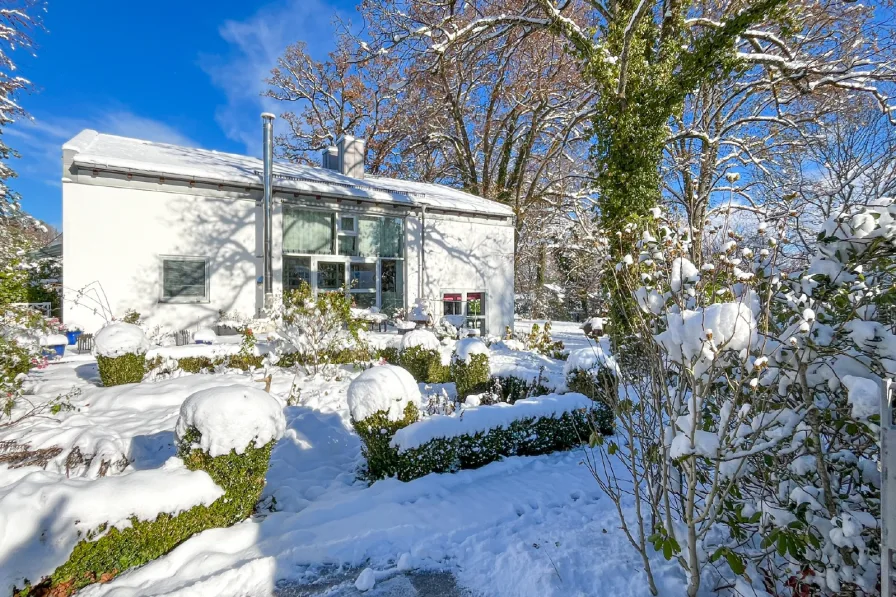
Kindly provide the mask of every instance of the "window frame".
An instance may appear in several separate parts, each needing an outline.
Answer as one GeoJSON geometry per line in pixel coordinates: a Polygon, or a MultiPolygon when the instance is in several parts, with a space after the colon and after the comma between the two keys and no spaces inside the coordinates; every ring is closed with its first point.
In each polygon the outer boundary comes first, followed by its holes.
{"type": "Polygon", "coordinates": [[[487,333],[488,327],[487,323],[488,311],[487,307],[488,295],[487,291],[478,289],[474,290],[464,290],[449,288],[440,289],[442,309],[442,316],[459,317],[464,317],[465,326],[470,329],[474,328],[479,330],[481,334],[487,333]],[[472,299],[480,301],[480,315],[469,315],[469,295],[479,295],[479,299],[472,299]],[[445,307],[446,303],[451,303],[459,306],[460,313],[450,314],[445,312],[445,307]],[[460,301],[451,300],[446,302],[445,297],[450,295],[453,296],[460,295],[460,301]]]}
{"type": "Polygon", "coordinates": [[[159,255],[159,262],[160,290],[158,303],[185,304],[205,304],[210,303],[211,299],[210,292],[210,258],[207,256],[189,255],[159,255]],[[200,261],[204,263],[204,297],[199,297],[177,296],[165,297],[165,261],[192,261],[196,262],[200,261]]]}

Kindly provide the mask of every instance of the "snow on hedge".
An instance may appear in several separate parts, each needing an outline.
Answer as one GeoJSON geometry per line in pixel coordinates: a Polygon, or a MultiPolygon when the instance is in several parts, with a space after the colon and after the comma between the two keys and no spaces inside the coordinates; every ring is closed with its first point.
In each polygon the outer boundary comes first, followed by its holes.
{"type": "Polygon", "coordinates": [[[194,393],[183,402],[175,429],[175,433],[178,440],[184,437],[190,427],[195,427],[201,435],[199,448],[213,457],[228,454],[232,450],[241,455],[254,439],[255,446],[260,447],[282,436],[286,426],[280,402],[263,390],[239,385],[230,385],[210,388],[194,393]]]}
{"type": "Polygon", "coordinates": [[[96,334],[94,348],[94,355],[112,358],[122,356],[126,354],[144,354],[149,350],[150,346],[145,334],[139,326],[119,321],[115,321],[106,325],[96,334]]]}
{"type": "Polygon", "coordinates": [[[347,400],[352,419],[359,422],[379,411],[387,411],[389,420],[400,420],[408,403],[420,404],[421,396],[417,382],[407,370],[393,365],[379,365],[366,370],[350,383],[347,394],[347,400]]]}
{"type": "Polygon", "coordinates": [[[225,493],[206,472],[187,470],[180,459],[170,458],[161,469],[137,471],[127,475],[106,477],[94,480],[66,478],[62,475],[45,471],[34,471],[0,490],[0,591],[10,594],[13,586],[23,587],[25,578],[34,583],[66,562],[76,544],[89,532],[106,523],[121,530],[130,526],[132,516],[142,520],[153,520],[161,513],[177,514],[200,504],[209,505],[225,493]]]}
{"type": "Polygon", "coordinates": [[[400,347],[401,351],[414,347],[420,347],[427,350],[438,350],[440,347],[440,343],[437,337],[430,331],[422,329],[415,329],[403,335],[400,347]]]}
{"type": "Polygon", "coordinates": [[[520,400],[513,404],[501,403],[489,406],[472,407],[451,415],[435,415],[410,425],[397,431],[392,440],[391,445],[401,451],[413,449],[439,438],[450,438],[474,434],[500,428],[505,428],[517,421],[534,418],[558,418],[567,413],[592,407],[593,402],[583,394],[575,393],[551,394],[535,398],[520,400]]]}
{"type": "Polygon", "coordinates": [[[564,366],[564,376],[579,370],[587,372],[603,367],[607,368],[615,372],[619,370],[618,366],[613,356],[606,353],[602,347],[595,345],[571,351],[564,366]]]}
{"type": "Polygon", "coordinates": [[[456,344],[453,355],[453,358],[468,364],[471,358],[475,354],[482,354],[488,356],[489,352],[488,346],[480,338],[470,337],[459,340],[456,344]]]}
{"type": "Polygon", "coordinates": [[[684,285],[695,283],[700,279],[699,271],[695,265],[685,257],[680,257],[673,260],[670,279],[670,287],[673,292],[680,292],[684,285]]]}

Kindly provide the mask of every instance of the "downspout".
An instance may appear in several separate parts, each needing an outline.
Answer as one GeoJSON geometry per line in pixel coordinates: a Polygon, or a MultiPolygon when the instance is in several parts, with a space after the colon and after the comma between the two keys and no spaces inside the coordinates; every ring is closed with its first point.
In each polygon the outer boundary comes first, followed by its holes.
{"type": "Polygon", "coordinates": [[[275,115],[267,112],[262,114],[263,126],[263,182],[264,186],[263,197],[263,280],[264,308],[270,308],[273,304],[272,231],[272,194],[273,174],[272,170],[273,150],[273,122],[275,115]]]}
{"type": "Polygon", "coordinates": [[[419,269],[418,284],[418,300],[424,300],[424,290],[425,286],[424,282],[425,270],[425,236],[426,214],[426,207],[424,204],[421,208],[420,244],[418,258],[419,269]]]}

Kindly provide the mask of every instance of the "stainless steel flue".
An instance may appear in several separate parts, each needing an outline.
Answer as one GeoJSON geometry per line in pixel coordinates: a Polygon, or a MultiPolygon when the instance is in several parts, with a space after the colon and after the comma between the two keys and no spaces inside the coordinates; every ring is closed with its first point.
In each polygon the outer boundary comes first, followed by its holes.
{"type": "Polygon", "coordinates": [[[276,115],[269,113],[262,113],[263,129],[263,182],[264,186],[263,197],[263,287],[265,308],[270,308],[273,302],[272,231],[272,203],[273,167],[273,122],[276,115]]]}

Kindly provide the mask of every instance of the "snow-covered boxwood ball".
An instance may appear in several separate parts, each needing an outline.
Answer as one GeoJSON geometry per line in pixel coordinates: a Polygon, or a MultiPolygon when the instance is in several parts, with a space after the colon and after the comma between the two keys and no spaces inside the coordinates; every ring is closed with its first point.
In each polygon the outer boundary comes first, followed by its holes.
{"type": "Polygon", "coordinates": [[[489,361],[489,353],[487,345],[481,339],[470,337],[458,341],[451,358],[450,373],[451,380],[455,382],[459,399],[463,399],[472,394],[481,393],[489,389],[490,374],[489,361]]]}
{"type": "Polygon", "coordinates": [[[205,472],[224,493],[209,504],[200,503],[181,513],[163,513],[148,521],[131,517],[130,524],[109,528],[105,523],[89,532],[75,547],[69,559],[38,586],[26,590],[23,594],[42,594],[67,595],[90,583],[106,581],[130,568],[144,564],[163,555],[193,535],[209,528],[230,526],[251,516],[262,491],[272,448],[284,432],[285,423],[280,402],[262,390],[235,385],[210,388],[194,393],[183,402],[175,429],[177,452],[188,470],[205,472]]]}
{"type": "Polygon", "coordinates": [[[602,434],[609,435],[614,432],[614,414],[613,409],[618,400],[618,367],[613,357],[607,354],[600,346],[595,345],[571,351],[564,367],[564,372],[568,389],[585,395],[595,401],[593,412],[595,425],[602,434]]]}
{"type": "Polygon", "coordinates": [[[115,321],[106,325],[96,334],[94,347],[94,351],[103,385],[108,386],[140,382],[145,374],[145,355],[151,346],[144,332],[139,326],[121,321],[115,321]]]}
{"type": "Polygon", "coordinates": [[[441,383],[448,381],[449,373],[448,367],[442,364],[440,350],[440,343],[435,334],[430,331],[422,329],[416,329],[405,334],[402,338],[399,350],[399,362],[418,382],[433,383],[441,383]]]}
{"type": "Polygon", "coordinates": [[[348,389],[347,399],[353,426],[362,440],[362,452],[367,462],[367,475],[370,480],[396,475],[397,471],[396,451],[388,444],[396,431],[416,421],[419,417],[420,391],[416,381],[410,373],[401,367],[392,365],[379,365],[366,370],[353,380],[348,389]]]}

